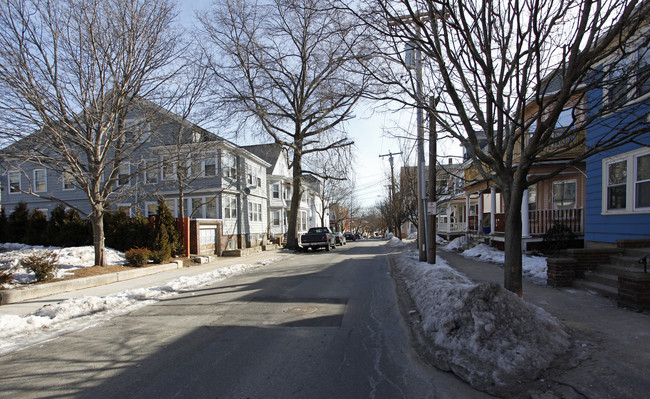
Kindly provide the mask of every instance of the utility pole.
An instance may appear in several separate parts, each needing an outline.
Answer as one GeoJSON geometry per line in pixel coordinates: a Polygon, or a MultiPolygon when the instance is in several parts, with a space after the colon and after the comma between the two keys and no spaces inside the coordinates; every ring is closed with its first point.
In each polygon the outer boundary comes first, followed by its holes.
{"type": "Polygon", "coordinates": [[[434,111],[439,100],[431,96],[429,110],[429,190],[427,212],[427,262],[430,264],[436,264],[436,240],[437,214],[437,201],[436,194],[437,172],[436,168],[437,148],[437,140],[436,121],[434,111]]]}
{"type": "Polygon", "coordinates": [[[398,219],[396,213],[397,213],[396,198],[395,188],[394,167],[393,155],[399,155],[403,152],[395,153],[391,153],[389,150],[389,154],[379,155],[380,158],[388,156],[389,158],[389,162],[391,169],[391,192],[392,196],[391,205],[393,213],[394,232],[396,237],[398,237],[401,241],[401,233],[398,219]]]}

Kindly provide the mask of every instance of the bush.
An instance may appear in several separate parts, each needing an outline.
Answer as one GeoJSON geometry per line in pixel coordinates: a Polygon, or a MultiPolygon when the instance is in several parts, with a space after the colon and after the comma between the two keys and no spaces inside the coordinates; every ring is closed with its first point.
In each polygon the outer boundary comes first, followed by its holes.
{"type": "Polygon", "coordinates": [[[152,254],[150,250],[145,248],[133,248],[126,251],[124,256],[131,266],[140,267],[148,263],[149,259],[150,259],[152,254]]]}
{"type": "Polygon", "coordinates": [[[170,251],[164,249],[162,250],[157,250],[151,251],[151,260],[155,263],[160,264],[167,263],[167,261],[171,258],[170,251]]]}
{"type": "Polygon", "coordinates": [[[168,257],[182,253],[183,246],[180,232],[177,229],[174,217],[163,198],[158,199],[157,213],[151,246],[156,251],[165,251],[168,257]]]}
{"type": "Polygon", "coordinates": [[[6,242],[24,243],[25,231],[29,221],[29,211],[25,202],[19,202],[8,217],[7,224],[7,231],[6,242]]]}
{"type": "Polygon", "coordinates": [[[563,224],[556,223],[544,234],[541,249],[543,253],[552,254],[568,248],[575,243],[576,236],[569,227],[563,224]]]}
{"type": "Polygon", "coordinates": [[[34,272],[36,276],[36,281],[46,281],[54,278],[58,269],[58,255],[52,251],[47,251],[41,254],[33,254],[21,260],[21,266],[34,272]]]}
{"type": "Polygon", "coordinates": [[[45,232],[46,233],[48,223],[46,215],[38,209],[33,209],[29,216],[28,222],[25,228],[24,240],[20,242],[23,242],[30,245],[47,245],[45,232]]]}
{"type": "Polygon", "coordinates": [[[116,211],[118,212],[107,212],[104,217],[104,229],[106,240],[105,242],[106,246],[120,251],[125,251],[132,248],[143,247],[149,247],[151,240],[152,228],[148,220],[140,214],[131,219],[125,212],[116,211]]]}
{"type": "Polygon", "coordinates": [[[9,272],[11,271],[7,269],[0,269],[0,285],[2,285],[8,283],[12,280],[13,276],[13,273],[9,272]]]}

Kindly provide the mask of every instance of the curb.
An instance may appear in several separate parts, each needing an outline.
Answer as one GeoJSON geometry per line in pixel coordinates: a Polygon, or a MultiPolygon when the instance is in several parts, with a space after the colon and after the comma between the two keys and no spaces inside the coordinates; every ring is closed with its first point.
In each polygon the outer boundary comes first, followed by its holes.
{"type": "Polygon", "coordinates": [[[78,290],[137,278],[170,270],[183,268],[183,261],[175,261],[171,263],[143,268],[76,279],[60,281],[32,286],[0,291],[0,305],[3,305],[22,302],[29,300],[56,294],[78,290]]]}

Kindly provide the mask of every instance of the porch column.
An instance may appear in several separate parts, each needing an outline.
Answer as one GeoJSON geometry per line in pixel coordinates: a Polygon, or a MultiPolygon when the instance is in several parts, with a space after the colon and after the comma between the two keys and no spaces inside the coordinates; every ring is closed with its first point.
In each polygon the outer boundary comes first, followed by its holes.
{"type": "Polygon", "coordinates": [[[491,229],[490,234],[493,235],[495,234],[496,220],[495,222],[496,210],[496,189],[493,185],[490,189],[491,210],[490,225],[491,229]]]}
{"type": "Polygon", "coordinates": [[[529,204],[529,194],[528,189],[525,189],[523,195],[521,207],[522,217],[522,238],[526,238],[530,237],[529,204]]]}
{"type": "Polygon", "coordinates": [[[465,206],[465,231],[468,232],[469,230],[469,222],[470,198],[470,194],[468,193],[466,193],[465,206]]]}
{"type": "Polygon", "coordinates": [[[484,210],[484,201],[483,192],[479,190],[478,195],[479,195],[478,200],[477,221],[477,230],[480,234],[481,233],[483,232],[482,227],[483,229],[482,222],[484,210]]]}

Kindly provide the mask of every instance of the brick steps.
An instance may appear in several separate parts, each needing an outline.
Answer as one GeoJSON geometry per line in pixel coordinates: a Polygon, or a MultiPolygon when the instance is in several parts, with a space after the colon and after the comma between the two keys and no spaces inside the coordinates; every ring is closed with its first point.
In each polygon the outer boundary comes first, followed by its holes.
{"type": "Polygon", "coordinates": [[[642,310],[650,309],[650,273],[644,273],[644,265],[639,263],[639,259],[650,254],[650,239],[641,239],[637,240],[617,240],[617,248],[597,249],[588,248],[580,249],[571,249],[567,251],[575,263],[571,263],[567,259],[547,260],[548,270],[548,284],[555,286],[571,286],[589,291],[616,300],[619,306],[642,310]]]}

